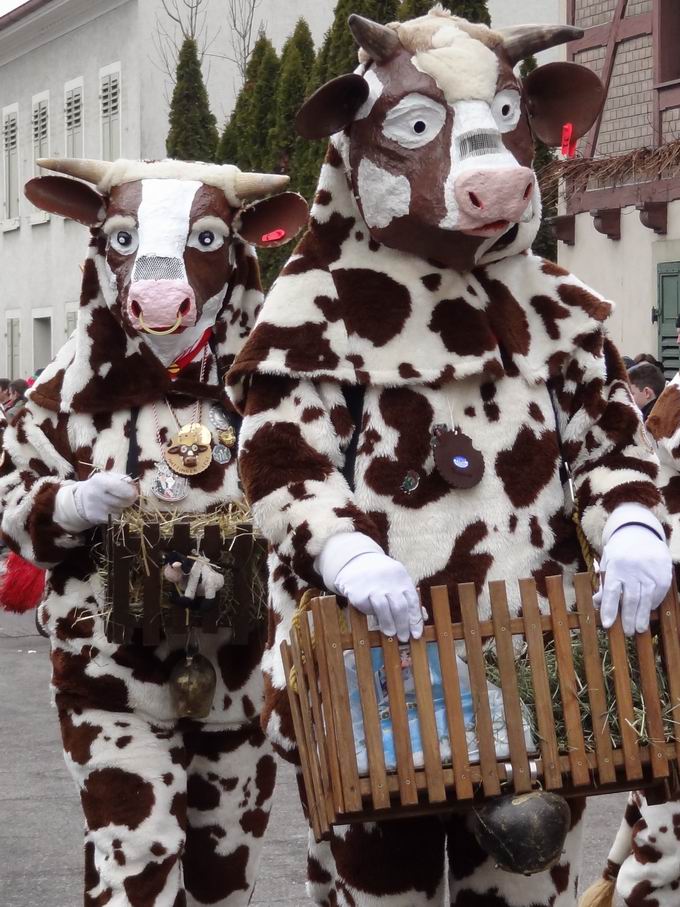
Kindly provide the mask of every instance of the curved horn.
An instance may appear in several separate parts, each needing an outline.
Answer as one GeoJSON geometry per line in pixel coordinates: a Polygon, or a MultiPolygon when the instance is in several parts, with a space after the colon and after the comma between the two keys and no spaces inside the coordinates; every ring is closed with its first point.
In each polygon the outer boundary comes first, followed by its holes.
{"type": "Polygon", "coordinates": [[[289,183],[288,175],[244,172],[240,172],[235,175],[234,182],[234,188],[237,195],[240,199],[259,198],[284,189],[289,183]]]}
{"type": "Polygon", "coordinates": [[[513,65],[527,57],[538,52],[583,37],[584,30],[573,26],[563,25],[552,26],[544,25],[521,25],[495,29],[503,37],[503,45],[513,65]]]}
{"type": "Polygon", "coordinates": [[[349,15],[348,23],[351,33],[361,48],[377,63],[385,63],[394,55],[400,45],[399,37],[393,29],[356,14],[349,15]]]}
{"type": "Polygon", "coordinates": [[[42,168],[69,175],[90,183],[97,185],[105,178],[111,168],[111,162],[85,159],[56,158],[58,159],[38,159],[37,164],[42,168]]]}

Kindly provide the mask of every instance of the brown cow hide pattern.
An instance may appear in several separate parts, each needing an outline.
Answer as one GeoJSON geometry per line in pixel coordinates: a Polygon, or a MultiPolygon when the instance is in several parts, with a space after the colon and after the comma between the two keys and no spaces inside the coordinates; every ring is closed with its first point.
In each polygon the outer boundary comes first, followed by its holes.
{"type": "Polygon", "coordinates": [[[605,330],[612,305],[568,272],[527,252],[534,233],[509,238],[504,252],[492,249],[473,271],[462,274],[373,241],[349,188],[343,156],[344,135],[333,137],[320,180],[308,230],[268,297],[257,324],[230,373],[230,394],[244,412],[240,471],[257,520],[272,545],[270,647],[264,658],[268,731],[283,751],[294,747],[278,647],[288,635],[294,607],[305,589],[321,583],[313,565],[326,540],[335,533],[357,530],[374,537],[390,555],[403,562],[427,599],[429,585],[475,582],[482,616],[489,614],[486,583],[506,578],[512,612],[520,613],[517,578],[534,577],[542,595],[547,575],[572,574],[583,566],[574,528],[566,511],[559,473],[560,443],[572,470],[585,534],[597,551],[605,521],[619,503],[634,501],[650,508],[663,520],[664,511],[656,485],[657,459],[644,442],[641,422],[627,387],[625,369],[605,330]],[[469,490],[455,490],[436,472],[431,441],[436,424],[462,430],[485,458],[482,482],[469,490]],[[365,393],[352,490],[341,473],[353,429],[342,385],[364,385],[365,393]]]}

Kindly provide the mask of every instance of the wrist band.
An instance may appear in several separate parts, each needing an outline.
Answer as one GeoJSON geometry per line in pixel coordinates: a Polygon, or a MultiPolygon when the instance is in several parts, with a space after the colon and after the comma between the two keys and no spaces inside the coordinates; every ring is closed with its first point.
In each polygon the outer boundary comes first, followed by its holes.
{"type": "Polygon", "coordinates": [[[666,542],[665,537],[660,536],[658,532],[652,527],[645,523],[636,521],[632,521],[623,524],[615,529],[610,536],[610,540],[615,535],[623,528],[627,526],[640,526],[645,528],[654,534],[660,541],[666,542]]]}

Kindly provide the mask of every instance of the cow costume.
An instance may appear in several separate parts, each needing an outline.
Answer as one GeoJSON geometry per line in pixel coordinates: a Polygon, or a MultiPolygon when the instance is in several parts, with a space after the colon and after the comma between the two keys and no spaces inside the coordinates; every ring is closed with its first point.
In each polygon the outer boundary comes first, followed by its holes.
{"type": "MultiPolygon", "coordinates": [[[[680,841],[677,836],[680,825],[680,801],[675,800],[664,803],[648,803],[644,792],[632,792],[629,797],[623,820],[609,854],[602,879],[589,889],[582,901],[583,907],[613,907],[615,890],[623,898],[627,907],[676,907],[680,900],[680,841]]],[[[656,445],[659,461],[658,483],[666,506],[671,529],[670,552],[677,569],[680,559],[680,376],[676,375],[659,396],[646,422],[646,429],[656,445]]]]}
{"type": "MultiPolygon", "coordinates": [[[[560,478],[560,447],[573,472],[584,533],[608,563],[603,605],[615,612],[622,586],[627,630],[644,623],[671,582],[654,454],[645,446],[622,363],[605,330],[611,305],[569,273],[528,253],[541,217],[528,112],[536,134],[555,145],[568,119],[579,136],[589,128],[601,101],[600,83],[587,69],[563,63],[540,68],[521,86],[512,69],[522,57],[575,36],[570,28],[519,27],[502,33],[451,16],[439,7],[420,19],[385,27],[353,15],[349,25],[361,48],[359,69],[322,87],[301,109],[297,125],[308,138],[332,135],[307,232],[265,302],[256,326],[229,373],[230,393],[245,414],[240,457],[242,478],[258,524],[270,542],[270,640],[263,664],[266,674],[265,727],[281,753],[296,758],[279,652],[299,600],[308,588],[326,587],[376,619],[381,629],[404,640],[423,633],[416,584],[426,605],[430,585],[475,582],[483,618],[488,614],[487,581],[533,576],[544,593],[545,576],[584,568],[574,526],[566,512],[560,478]],[[633,564],[625,549],[633,542],[649,559],[633,564]]],[[[527,880],[504,872],[475,844],[464,817],[418,818],[336,828],[329,842],[310,847],[308,892],[319,905],[444,905],[448,849],[450,903],[459,907],[562,907],[574,904],[583,803],[572,801],[572,826],[560,864],[527,880]]],[[[520,604],[513,589],[509,607],[517,614],[520,604]]]]}
{"type": "MultiPolygon", "coordinates": [[[[138,499],[176,512],[205,513],[227,502],[243,500],[234,456],[202,455],[218,448],[215,428],[237,427],[221,380],[251,328],[262,300],[259,273],[251,242],[274,230],[278,239],[306,219],[306,204],[290,192],[249,204],[285,186],[287,177],[241,173],[236,167],[173,162],[53,160],[40,165],[80,179],[51,175],[29,181],[26,194],[39,208],[78,220],[92,229],[76,330],[30,391],[28,405],[4,434],[6,456],[1,483],[4,539],[11,549],[48,570],[48,590],[39,615],[52,640],[52,685],[61,726],[66,763],[79,789],[85,818],[85,904],[172,907],[187,904],[246,905],[251,894],[275,781],[276,763],[260,727],[262,633],[254,629],[244,646],[231,646],[224,630],[200,640],[201,652],[216,671],[213,706],[204,720],[179,719],[168,682],[174,666],[185,658],[184,645],[174,640],[146,649],[136,637],[122,645],[107,641],[104,596],[92,552],[101,525],[138,499]],[[182,468],[172,459],[173,437],[182,436],[182,468]],[[185,425],[197,426],[199,444],[181,435],[185,425]]],[[[188,576],[207,595],[220,581],[210,564],[200,564],[200,575],[188,576]]]]}

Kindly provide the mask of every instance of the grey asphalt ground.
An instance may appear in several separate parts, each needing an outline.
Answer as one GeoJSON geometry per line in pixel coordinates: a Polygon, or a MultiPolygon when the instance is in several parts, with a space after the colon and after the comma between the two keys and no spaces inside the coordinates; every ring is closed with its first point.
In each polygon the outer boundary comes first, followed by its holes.
{"type": "MultiPolygon", "coordinates": [[[[20,617],[0,612],[0,907],[78,907],[82,902],[81,876],[82,866],[80,806],[62,759],[56,716],[50,705],[48,643],[35,632],[33,613],[20,617]]],[[[282,768],[252,907],[303,907],[307,902],[304,891],[304,861],[306,828],[297,800],[296,784],[288,766],[282,768]]],[[[624,794],[591,799],[586,826],[585,857],[582,880],[584,887],[599,877],[608,849],[621,818],[625,799],[624,794]]]]}

